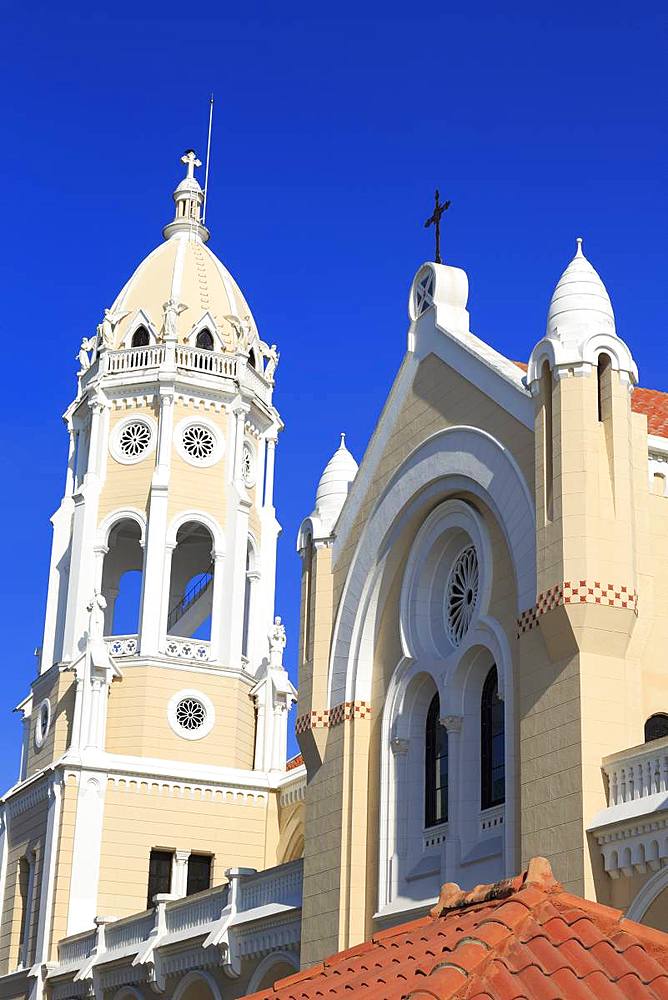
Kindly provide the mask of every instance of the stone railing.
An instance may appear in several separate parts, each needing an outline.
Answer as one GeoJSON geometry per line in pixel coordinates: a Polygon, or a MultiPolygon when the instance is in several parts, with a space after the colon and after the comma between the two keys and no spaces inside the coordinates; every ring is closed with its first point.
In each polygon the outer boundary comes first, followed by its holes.
{"type": "Polygon", "coordinates": [[[616,754],[604,761],[603,769],[608,779],[608,804],[612,806],[636,800],[659,793],[668,793],[668,739],[661,739],[632,749],[621,754],[616,754]]]}
{"type": "Polygon", "coordinates": [[[274,903],[289,906],[301,906],[303,879],[303,863],[301,859],[264,871],[245,876],[240,879],[237,901],[237,909],[244,912],[274,903]]]}
{"type": "Polygon", "coordinates": [[[229,869],[226,873],[230,882],[180,900],[157,895],[155,908],[118,920],[98,920],[96,929],[61,940],[58,946],[58,963],[49,968],[49,980],[55,994],[71,995],[62,991],[63,983],[74,980],[89,980],[99,974],[106,975],[105,969],[123,970],[123,982],[132,983],[149,969],[158,982],[173,963],[182,972],[211,963],[210,957],[202,957],[203,950],[222,948],[221,962],[234,965],[234,974],[239,975],[238,960],[242,943],[244,956],[299,947],[303,876],[303,862],[299,860],[261,872],[250,869],[229,869]]]}
{"type": "Polygon", "coordinates": [[[237,358],[227,355],[180,345],[176,346],[176,361],[177,367],[219,376],[233,378],[237,378],[237,358]]]}
{"type": "Polygon", "coordinates": [[[607,781],[607,807],[595,814],[588,827],[602,852],[605,871],[613,878],[654,871],[668,862],[668,738],[663,738],[611,755],[603,760],[602,769],[607,781]]]}
{"type": "Polygon", "coordinates": [[[210,642],[204,640],[167,636],[164,642],[164,651],[167,656],[176,658],[193,660],[202,662],[210,660],[210,642]]]}
{"type": "Polygon", "coordinates": [[[105,637],[105,643],[109,654],[113,657],[133,656],[138,655],[139,647],[138,635],[123,635],[121,636],[115,636],[105,637]]]}

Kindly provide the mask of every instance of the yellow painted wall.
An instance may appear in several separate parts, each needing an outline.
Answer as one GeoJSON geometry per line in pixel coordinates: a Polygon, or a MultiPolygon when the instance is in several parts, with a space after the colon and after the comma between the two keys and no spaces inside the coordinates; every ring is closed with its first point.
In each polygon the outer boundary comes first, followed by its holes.
{"type": "MultiPolygon", "coordinates": [[[[45,792],[46,779],[42,779],[38,787],[44,791],[43,797],[33,805],[16,815],[10,816],[9,825],[8,855],[6,872],[5,893],[0,924],[0,974],[16,969],[19,957],[19,945],[21,925],[21,905],[18,884],[19,860],[30,852],[35,851],[35,873],[33,886],[28,955],[31,960],[34,955],[37,918],[41,887],[48,802],[45,792]]],[[[32,789],[23,794],[30,794],[32,789]]]]}
{"type": "Polygon", "coordinates": [[[33,710],[31,715],[26,777],[44,768],[62,755],[67,748],[70,736],[73,719],[75,695],[75,681],[73,672],[60,672],[56,669],[52,669],[35,680],[32,687],[33,695],[33,710]],[[51,719],[49,731],[41,747],[37,748],[35,741],[35,732],[39,718],[39,705],[48,697],[51,708],[51,719]]]}

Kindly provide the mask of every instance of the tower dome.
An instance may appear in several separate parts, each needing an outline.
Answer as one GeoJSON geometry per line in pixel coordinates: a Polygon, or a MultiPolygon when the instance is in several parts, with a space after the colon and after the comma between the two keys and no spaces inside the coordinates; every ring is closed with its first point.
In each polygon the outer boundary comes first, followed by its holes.
{"type": "Polygon", "coordinates": [[[160,340],[164,332],[167,305],[171,304],[171,332],[176,334],[177,343],[186,343],[202,326],[210,330],[217,350],[235,350],[240,336],[248,346],[258,339],[258,331],[246,299],[234,278],[208,246],[209,232],[199,219],[204,195],[193,171],[200,162],[190,150],[182,158],[188,172],[174,191],[175,217],[163,228],[164,241],[141,262],[105,314],[107,336],[105,346],[117,349],[130,346],[133,333],[141,325],[148,330],[152,340],[160,340]]]}
{"type": "Polygon", "coordinates": [[[580,330],[591,331],[595,327],[602,332],[616,334],[613,309],[609,296],[602,279],[582,251],[582,239],[578,237],[576,254],[562,274],[555,288],[548,311],[546,336],[563,339],[580,330]]]}
{"type": "Polygon", "coordinates": [[[315,538],[326,538],[330,536],[342,509],[358,470],[358,465],[353,456],[345,445],[345,435],[342,432],[340,444],[325,467],[318,484],[314,511],[303,521],[299,531],[297,547],[299,552],[303,548],[305,539],[310,535],[315,538]]]}

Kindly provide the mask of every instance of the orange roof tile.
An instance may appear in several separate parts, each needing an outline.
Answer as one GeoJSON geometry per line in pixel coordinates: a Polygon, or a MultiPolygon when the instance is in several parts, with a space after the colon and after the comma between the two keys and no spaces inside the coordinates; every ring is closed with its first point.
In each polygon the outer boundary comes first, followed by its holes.
{"type": "MultiPolygon", "coordinates": [[[[631,397],[633,411],[647,416],[649,434],[668,438],[668,392],[636,386],[631,397]]],[[[519,368],[526,372],[528,368],[526,363],[518,361],[513,361],[519,368]]]]}
{"type": "Polygon", "coordinates": [[[620,911],[570,895],[554,878],[548,861],[535,857],[521,876],[464,893],[454,884],[445,885],[431,915],[378,933],[370,941],[335,955],[316,966],[276,982],[272,988],[253,994],[255,1000],[310,1000],[364,995],[367,1000],[548,1000],[627,1000],[639,998],[668,1000],[668,935],[625,919],[620,911]]]}
{"type": "Polygon", "coordinates": [[[299,767],[304,763],[303,757],[301,753],[300,753],[295,756],[289,759],[286,764],[286,770],[289,771],[299,767]]]}

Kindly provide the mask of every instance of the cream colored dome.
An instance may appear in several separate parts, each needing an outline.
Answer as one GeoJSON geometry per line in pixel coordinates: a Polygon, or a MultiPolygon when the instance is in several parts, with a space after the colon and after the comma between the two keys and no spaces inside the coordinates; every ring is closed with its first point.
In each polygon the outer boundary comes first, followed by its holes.
{"type": "Polygon", "coordinates": [[[576,254],[562,274],[552,296],[548,313],[546,336],[561,339],[580,329],[590,331],[596,327],[603,332],[615,334],[615,320],[611,302],[606,288],[597,272],[582,252],[582,240],[578,238],[576,254]]]}
{"type": "Polygon", "coordinates": [[[342,433],[340,446],[329,461],[320,479],[316,494],[315,513],[321,516],[336,519],[342,508],[358,469],[357,463],[345,445],[345,435],[342,433]]]}
{"type": "Polygon", "coordinates": [[[188,152],[182,161],[189,163],[188,176],[181,181],[174,193],[176,208],[175,219],[164,228],[165,240],[141,262],[114,302],[108,314],[113,326],[113,346],[117,349],[129,347],[133,332],[142,324],[158,340],[162,335],[165,314],[164,305],[171,301],[179,304],[176,328],[179,342],[186,342],[194,331],[206,326],[218,341],[216,349],[235,350],[239,325],[246,323],[250,326],[248,339],[251,344],[257,337],[257,329],[246,299],[232,276],[206,244],[209,234],[198,217],[204,194],[192,173],[198,161],[188,152]]]}

